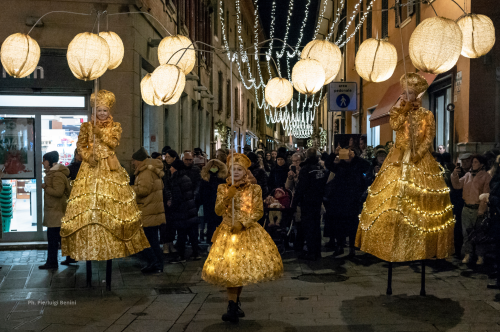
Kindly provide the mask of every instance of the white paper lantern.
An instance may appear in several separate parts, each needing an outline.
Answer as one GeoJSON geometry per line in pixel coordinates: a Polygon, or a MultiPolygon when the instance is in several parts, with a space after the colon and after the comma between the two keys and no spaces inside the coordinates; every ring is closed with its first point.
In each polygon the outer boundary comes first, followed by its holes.
{"type": "Polygon", "coordinates": [[[313,59],[319,61],[323,68],[325,72],[325,80],[324,85],[325,85],[333,81],[333,80],[337,75],[340,69],[342,61],[342,54],[339,47],[335,44],[325,40],[313,40],[306,45],[303,50],[301,54],[301,59],[313,59]]]}
{"type": "Polygon", "coordinates": [[[176,35],[174,36],[166,36],[160,43],[158,49],[158,57],[160,65],[167,64],[177,65],[182,70],[185,75],[189,74],[195,65],[196,59],[196,55],[194,47],[190,39],[182,35],[176,35]]]}
{"type": "Polygon", "coordinates": [[[96,34],[85,32],[75,36],[68,46],[67,58],[70,69],[76,78],[87,81],[96,79],[103,75],[108,68],[110,59],[110,50],[108,44],[105,39],[96,34]]]}
{"type": "Polygon", "coordinates": [[[488,53],[493,47],[496,41],[494,24],[490,18],[484,15],[469,14],[469,15],[463,17],[457,22],[461,29],[463,34],[463,44],[461,54],[466,57],[471,58],[478,58],[488,53]]]}
{"type": "Polygon", "coordinates": [[[293,96],[293,86],[288,80],[283,78],[275,77],[268,82],[265,89],[265,96],[266,102],[270,105],[274,107],[279,108],[283,107],[289,104],[293,96]]]}
{"type": "Polygon", "coordinates": [[[387,41],[370,38],[363,42],[359,48],[355,61],[356,71],[364,80],[371,82],[383,82],[390,78],[394,73],[397,63],[397,52],[395,47],[387,41]]]}
{"type": "Polygon", "coordinates": [[[1,50],[1,63],[6,72],[11,76],[17,78],[22,78],[28,76],[35,70],[40,58],[40,48],[37,42],[27,34],[17,33],[11,35],[2,43],[1,50]]]}
{"type": "Polygon", "coordinates": [[[427,19],[420,23],[414,31],[410,39],[409,52],[413,65],[419,70],[427,73],[438,74],[449,71],[457,62],[462,50],[462,40],[463,42],[462,32],[458,24],[454,21],[450,19],[439,17],[433,17],[427,19]]]}
{"type": "Polygon", "coordinates": [[[110,59],[108,67],[108,70],[112,70],[118,67],[122,62],[124,55],[124,46],[122,41],[120,37],[115,33],[110,31],[108,32],[100,32],[98,35],[105,39],[108,44],[110,51],[110,59]]]}
{"type": "Polygon", "coordinates": [[[319,61],[311,59],[304,59],[297,62],[294,66],[292,70],[292,80],[294,88],[300,93],[308,95],[312,95],[321,89],[325,81],[325,72],[322,66],[319,61]]]}
{"type": "Polygon", "coordinates": [[[162,103],[156,95],[154,91],[154,89],[151,78],[151,74],[149,72],[141,81],[140,88],[141,86],[141,92],[142,98],[146,104],[153,106],[160,106],[163,104],[162,103]]]}
{"type": "Polygon", "coordinates": [[[152,73],[151,78],[153,86],[154,92],[161,102],[161,103],[169,105],[174,104],[178,101],[184,89],[185,83],[185,76],[181,69],[174,65],[169,64],[165,64],[160,66],[152,73]]]}

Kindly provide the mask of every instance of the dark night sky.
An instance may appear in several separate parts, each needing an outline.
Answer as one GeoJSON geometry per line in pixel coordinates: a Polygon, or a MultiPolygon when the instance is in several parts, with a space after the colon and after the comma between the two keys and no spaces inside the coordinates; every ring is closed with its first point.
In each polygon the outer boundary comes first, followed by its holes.
{"type": "MultiPolygon", "coordinates": [[[[290,23],[289,33],[287,43],[295,47],[299,39],[301,26],[306,14],[305,10],[308,0],[293,0],[294,6],[290,23]]],[[[286,26],[290,0],[276,0],[276,13],[274,33],[275,38],[284,39],[286,31],[286,26]]],[[[300,45],[305,46],[308,42],[312,40],[316,26],[316,18],[319,12],[319,8],[321,0],[311,0],[307,21],[303,31],[304,31],[303,37],[300,45]]],[[[259,9],[259,13],[267,38],[270,34],[271,16],[273,0],[258,0],[259,9]]],[[[275,52],[281,49],[282,43],[275,40],[273,56],[276,60],[275,52]]],[[[286,69],[284,74],[282,69],[286,68],[286,64],[281,63],[282,75],[286,77],[286,69]]],[[[292,67],[297,58],[293,58],[295,60],[290,62],[292,67]]],[[[281,59],[284,60],[286,56],[281,59]]]]}

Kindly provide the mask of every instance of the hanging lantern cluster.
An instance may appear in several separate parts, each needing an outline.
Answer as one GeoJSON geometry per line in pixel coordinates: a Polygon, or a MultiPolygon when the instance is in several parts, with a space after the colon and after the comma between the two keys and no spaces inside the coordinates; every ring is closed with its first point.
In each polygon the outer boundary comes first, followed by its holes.
{"type": "Polygon", "coordinates": [[[85,32],[75,36],[68,46],[67,58],[70,69],[76,78],[86,81],[94,80],[103,75],[108,68],[110,57],[110,51],[109,46],[105,39],[96,34],[85,32]]]}
{"type": "Polygon", "coordinates": [[[311,95],[319,91],[323,85],[325,81],[325,72],[320,62],[316,60],[312,59],[304,59],[298,61],[294,66],[292,70],[292,81],[295,89],[300,93],[308,95],[311,95]]]}
{"type": "Polygon", "coordinates": [[[124,55],[124,46],[122,40],[115,32],[109,31],[107,32],[99,32],[99,36],[105,39],[109,47],[110,53],[110,58],[107,70],[112,70],[118,67],[122,62],[124,55]]]}
{"type": "Polygon", "coordinates": [[[185,75],[189,74],[194,67],[196,60],[196,55],[193,43],[190,39],[182,35],[176,35],[174,36],[168,36],[162,39],[158,47],[158,58],[160,65],[167,64],[177,65],[182,70],[185,75]]]}
{"type": "Polygon", "coordinates": [[[469,14],[459,19],[457,23],[462,31],[463,35],[463,44],[461,54],[466,57],[471,58],[478,58],[488,53],[493,47],[496,41],[495,32],[495,28],[491,19],[484,15],[469,14]]]}
{"type": "Polygon", "coordinates": [[[265,89],[265,99],[268,104],[274,107],[279,108],[284,107],[289,104],[293,96],[293,86],[288,80],[283,78],[275,77],[268,82],[265,89]]]}
{"type": "Polygon", "coordinates": [[[388,41],[370,38],[363,42],[359,48],[355,61],[356,72],[365,80],[369,82],[381,82],[385,81],[391,77],[396,69],[397,61],[397,52],[395,46],[388,42],[388,41]]]}
{"type": "Polygon", "coordinates": [[[324,85],[329,84],[337,75],[340,70],[341,65],[342,61],[342,55],[340,49],[337,45],[326,40],[313,40],[306,45],[303,50],[301,54],[301,59],[310,59],[317,60],[322,66],[325,72],[325,80],[324,85]]]}
{"type": "Polygon", "coordinates": [[[17,33],[11,35],[2,43],[1,50],[1,62],[4,69],[11,76],[17,78],[22,78],[28,76],[35,70],[40,58],[40,48],[37,42],[27,34],[17,33]]]}

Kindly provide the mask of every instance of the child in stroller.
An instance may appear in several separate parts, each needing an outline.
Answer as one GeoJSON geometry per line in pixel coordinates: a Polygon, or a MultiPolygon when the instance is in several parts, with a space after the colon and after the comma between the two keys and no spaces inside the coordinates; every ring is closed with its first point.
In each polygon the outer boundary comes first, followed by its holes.
{"type": "Polygon", "coordinates": [[[282,212],[273,209],[286,209],[290,208],[291,199],[288,191],[281,188],[276,188],[272,194],[267,197],[265,201],[266,207],[273,210],[269,211],[269,226],[272,227],[274,226],[279,227],[281,223],[282,217],[282,212]]]}

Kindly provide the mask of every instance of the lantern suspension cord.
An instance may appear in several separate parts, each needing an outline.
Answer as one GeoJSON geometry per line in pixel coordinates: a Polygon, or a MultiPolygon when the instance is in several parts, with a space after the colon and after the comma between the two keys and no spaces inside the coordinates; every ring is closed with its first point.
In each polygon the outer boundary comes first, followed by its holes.
{"type": "Polygon", "coordinates": [[[147,15],[153,18],[157,23],[161,25],[164,30],[171,36],[173,36],[172,35],[160,21],[152,15],[148,13],[144,12],[126,12],[124,13],[119,13],[107,14],[110,16],[120,15],[129,14],[142,14],[147,15]]]}
{"type": "Polygon", "coordinates": [[[436,16],[438,16],[438,15],[431,1],[430,3],[429,3],[431,7],[435,13],[436,16]]]}
{"type": "Polygon", "coordinates": [[[87,14],[88,13],[82,13],[66,11],[51,11],[41,16],[37,21],[31,28],[28,33],[28,36],[31,32],[43,18],[44,17],[50,14],[55,13],[66,13],[71,14],[88,16],[92,15],[92,12],[87,14]]]}
{"type": "Polygon", "coordinates": [[[450,0],[453,2],[462,10],[465,15],[467,15],[467,12],[463,9],[465,8],[463,8],[454,0],[450,0]]]}

